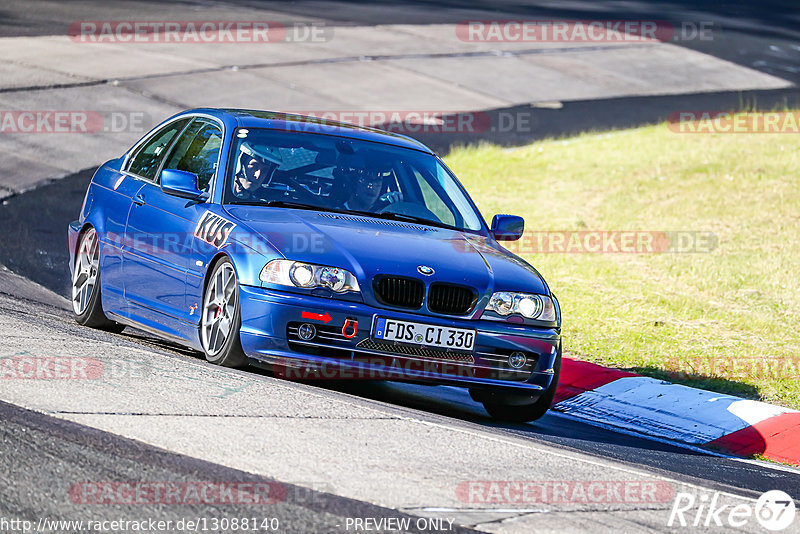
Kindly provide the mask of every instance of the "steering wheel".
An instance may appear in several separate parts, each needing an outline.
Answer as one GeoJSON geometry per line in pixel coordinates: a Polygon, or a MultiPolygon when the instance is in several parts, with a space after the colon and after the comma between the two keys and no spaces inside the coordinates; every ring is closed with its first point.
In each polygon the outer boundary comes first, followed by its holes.
{"type": "Polygon", "coordinates": [[[281,183],[290,186],[293,190],[293,196],[297,198],[294,199],[305,203],[318,204],[320,197],[310,192],[304,187],[294,178],[285,174],[279,175],[276,173],[273,177],[271,183],[281,183]]]}

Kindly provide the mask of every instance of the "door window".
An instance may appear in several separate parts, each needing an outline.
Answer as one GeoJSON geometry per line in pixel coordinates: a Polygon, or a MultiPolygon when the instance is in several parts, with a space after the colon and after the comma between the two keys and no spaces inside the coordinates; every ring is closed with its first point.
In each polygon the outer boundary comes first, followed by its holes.
{"type": "Polygon", "coordinates": [[[167,159],[164,169],[172,169],[190,172],[198,175],[198,189],[205,190],[216,172],[222,141],[222,131],[218,123],[205,119],[195,119],[174,144],[167,159]]]}
{"type": "Polygon", "coordinates": [[[188,123],[190,119],[186,118],[172,122],[154,134],[138,148],[129,161],[126,171],[152,181],[155,180],[156,174],[163,158],[170,143],[176,136],[188,123]]]}

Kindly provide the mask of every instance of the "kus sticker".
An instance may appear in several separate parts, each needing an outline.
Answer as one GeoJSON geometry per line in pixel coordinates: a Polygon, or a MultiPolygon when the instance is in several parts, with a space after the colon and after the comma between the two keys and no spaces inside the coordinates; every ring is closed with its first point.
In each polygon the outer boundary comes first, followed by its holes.
{"type": "Polygon", "coordinates": [[[237,225],[209,211],[206,211],[199,221],[194,233],[195,237],[218,248],[220,248],[227,240],[231,232],[237,225]]]}

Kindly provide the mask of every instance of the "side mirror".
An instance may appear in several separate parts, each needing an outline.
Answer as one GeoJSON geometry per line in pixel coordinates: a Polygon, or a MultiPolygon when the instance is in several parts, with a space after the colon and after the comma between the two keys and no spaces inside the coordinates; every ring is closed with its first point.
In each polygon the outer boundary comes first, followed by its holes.
{"type": "Polygon", "coordinates": [[[524,218],[512,215],[498,214],[493,217],[491,227],[490,233],[496,240],[513,241],[518,240],[523,235],[524,227],[524,218]]]}
{"type": "Polygon", "coordinates": [[[198,176],[190,172],[171,169],[166,169],[162,171],[160,179],[160,186],[163,192],[178,197],[190,199],[196,199],[205,193],[198,189],[198,176]]]}

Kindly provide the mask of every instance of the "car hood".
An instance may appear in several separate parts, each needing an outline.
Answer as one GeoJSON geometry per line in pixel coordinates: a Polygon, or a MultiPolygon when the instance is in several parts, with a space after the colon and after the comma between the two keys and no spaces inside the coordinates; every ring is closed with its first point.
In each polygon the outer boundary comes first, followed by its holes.
{"type": "Polygon", "coordinates": [[[350,270],[358,279],[365,297],[372,292],[371,283],[375,275],[387,274],[418,278],[428,282],[445,281],[474,287],[482,296],[498,290],[512,290],[543,294],[550,293],[538,272],[525,262],[484,236],[435,227],[397,221],[343,214],[292,209],[245,206],[227,207],[230,214],[253,233],[265,240],[283,256],[293,260],[340,267],[350,270]],[[421,265],[430,267],[435,271],[429,276],[421,274],[418,269],[421,265]]]}

